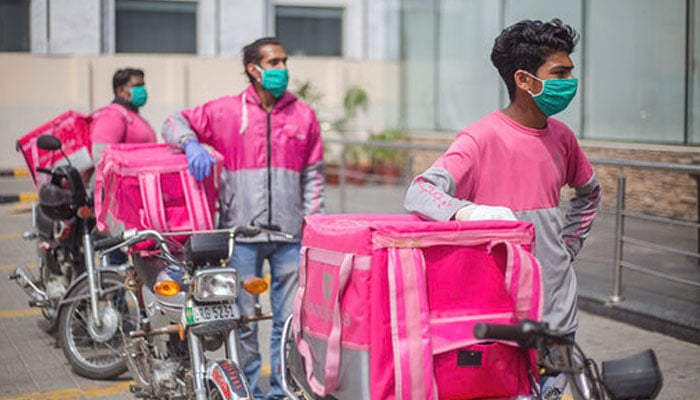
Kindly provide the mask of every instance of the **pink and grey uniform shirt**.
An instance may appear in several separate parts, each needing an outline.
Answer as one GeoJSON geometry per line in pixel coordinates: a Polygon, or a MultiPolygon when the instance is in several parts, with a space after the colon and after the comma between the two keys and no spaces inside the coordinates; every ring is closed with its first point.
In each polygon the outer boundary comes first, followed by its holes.
{"type": "Polygon", "coordinates": [[[407,192],[404,205],[408,210],[430,220],[451,220],[459,209],[472,203],[481,205],[502,206],[510,208],[519,220],[532,222],[536,229],[536,255],[543,267],[543,279],[545,294],[544,319],[555,329],[570,333],[577,328],[576,302],[577,294],[576,278],[571,262],[580,249],[589,232],[600,202],[600,187],[593,169],[580,148],[572,131],[562,122],[553,118],[548,118],[548,126],[542,130],[527,128],[513,121],[500,111],[496,110],[460,132],[447,151],[425,172],[414,179],[407,192]],[[575,189],[575,195],[570,201],[563,219],[559,207],[561,189],[567,185],[575,189]]]}
{"type": "MultiPolygon", "coordinates": [[[[210,145],[224,156],[224,166],[220,191],[220,227],[227,227],[250,223],[252,218],[257,217],[258,222],[279,226],[283,232],[294,234],[296,238],[289,241],[299,241],[303,216],[324,212],[323,167],[323,147],[318,120],[313,110],[290,93],[286,91],[268,114],[264,109],[253,87],[249,87],[238,96],[228,96],[213,100],[197,107],[173,114],[164,122],[162,133],[167,143],[179,145],[185,137],[195,137],[202,143],[210,145]]],[[[270,240],[266,234],[240,241],[258,242],[270,240]]],[[[278,241],[285,241],[281,237],[272,239],[278,241]]]]}

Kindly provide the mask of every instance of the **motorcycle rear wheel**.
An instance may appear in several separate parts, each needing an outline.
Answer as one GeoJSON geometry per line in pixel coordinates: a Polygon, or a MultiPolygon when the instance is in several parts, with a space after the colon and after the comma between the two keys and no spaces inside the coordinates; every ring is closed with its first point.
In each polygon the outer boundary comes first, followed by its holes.
{"type": "Polygon", "coordinates": [[[91,379],[112,379],[124,373],[127,369],[121,355],[121,348],[124,342],[124,336],[139,326],[139,310],[136,295],[125,288],[123,277],[114,272],[101,272],[102,294],[98,299],[98,306],[103,319],[103,328],[97,328],[90,313],[89,283],[87,279],[79,283],[68,297],[79,299],[62,307],[59,316],[59,342],[69,363],[76,374],[91,379]]]}
{"type": "MultiPolygon", "coordinates": [[[[38,326],[45,332],[51,335],[55,335],[58,331],[59,321],[55,308],[51,308],[51,310],[47,310],[46,308],[42,308],[42,315],[44,319],[38,321],[38,326]]],[[[42,289],[46,290],[46,283],[50,278],[51,273],[48,268],[40,258],[40,281],[42,289]]]]}

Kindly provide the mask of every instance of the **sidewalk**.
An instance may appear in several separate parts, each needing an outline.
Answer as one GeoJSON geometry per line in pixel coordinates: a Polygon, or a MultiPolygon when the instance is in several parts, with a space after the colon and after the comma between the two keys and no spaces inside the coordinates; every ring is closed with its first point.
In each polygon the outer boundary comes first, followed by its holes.
{"type": "MultiPolygon", "coordinates": [[[[25,212],[17,213],[12,205],[0,205],[0,255],[4,260],[0,268],[0,400],[15,399],[38,399],[55,400],[69,398],[130,399],[127,373],[118,381],[91,381],[78,377],[71,372],[60,348],[55,347],[55,339],[40,330],[36,322],[42,317],[27,307],[27,298],[15,284],[7,279],[16,264],[35,262],[33,244],[21,240],[21,232],[29,228],[32,214],[25,212]]],[[[581,312],[577,340],[587,355],[598,362],[624,357],[652,347],[657,354],[664,378],[664,386],[658,400],[683,400],[700,398],[700,345],[648,330],[659,328],[648,324],[645,329],[622,322],[635,315],[619,305],[608,309],[622,310],[615,320],[588,312],[581,312]]],[[[634,277],[635,287],[625,287],[623,304],[638,304],[639,314],[650,314],[662,329],[673,330],[682,325],[687,329],[695,329],[689,324],[700,316],[697,310],[700,299],[698,292],[681,290],[677,285],[657,285],[647,289],[644,279],[634,277]],[[685,321],[668,322],[668,315],[685,316],[685,321]],[[665,311],[654,316],[653,310],[665,311]]],[[[607,232],[613,223],[608,215],[596,222],[593,234],[585,247],[586,257],[582,254],[577,263],[580,279],[582,309],[586,303],[584,292],[588,291],[593,304],[600,301],[599,308],[608,308],[601,303],[611,292],[609,264],[604,261],[613,247],[607,232]],[[598,265],[585,259],[597,255],[598,265]]],[[[365,186],[348,189],[347,213],[402,213],[403,187],[365,186]]],[[[695,241],[695,237],[675,230],[666,230],[661,227],[630,224],[630,234],[636,234],[636,230],[647,231],[654,235],[673,238],[678,244],[695,241]]],[[[328,187],[327,213],[339,213],[339,192],[337,187],[328,187]]],[[[686,270],[691,275],[697,272],[695,264],[664,260],[658,264],[664,268],[686,270]]],[[[654,260],[648,253],[640,252],[638,257],[654,260]]]]}

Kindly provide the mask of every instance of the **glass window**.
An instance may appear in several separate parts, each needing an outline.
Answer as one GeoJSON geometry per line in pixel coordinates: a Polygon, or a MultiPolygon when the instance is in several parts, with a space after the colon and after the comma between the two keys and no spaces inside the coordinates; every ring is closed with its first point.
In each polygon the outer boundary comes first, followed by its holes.
{"type": "Polygon", "coordinates": [[[494,39],[498,33],[499,3],[486,0],[466,2],[462,0],[442,0],[441,4],[438,28],[438,34],[440,38],[438,61],[438,76],[435,83],[439,91],[437,105],[437,130],[459,131],[499,107],[499,89],[502,85],[497,71],[489,59],[494,39]]]}
{"type": "Polygon", "coordinates": [[[437,35],[435,30],[437,25],[436,11],[432,3],[419,0],[404,0],[402,7],[401,42],[402,64],[401,79],[402,83],[400,97],[402,101],[402,120],[406,128],[421,130],[435,130],[435,105],[436,91],[435,87],[437,35]]]}
{"type": "Polygon", "coordinates": [[[123,0],[116,0],[116,51],[122,53],[196,53],[196,19],[197,1],[123,0]]]}
{"type": "Polygon", "coordinates": [[[692,22],[690,26],[691,32],[691,38],[693,45],[691,56],[691,65],[688,73],[690,81],[689,89],[691,94],[690,96],[690,104],[688,108],[688,140],[689,144],[700,144],[700,64],[698,64],[698,57],[700,57],[700,7],[694,6],[694,14],[691,19],[692,22]]]}
{"type": "Polygon", "coordinates": [[[685,14],[686,0],[668,0],[661,2],[654,0],[592,0],[587,2],[586,27],[584,97],[584,138],[596,139],[668,143],[680,143],[684,142],[686,71],[685,59],[686,33],[685,14]]]}
{"type": "Polygon", "coordinates": [[[23,51],[29,51],[30,47],[29,42],[29,12],[30,0],[2,0],[0,3],[0,51],[14,52],[23,51]]]}
{"type": "Polygon", "coordinates": [[[321,56],[342,56],[342,42],[343,8],[325,7],[309,7],[275,6],[275,22],[276,36],[284,45],[286,52],[290,55],[321,56]]]}

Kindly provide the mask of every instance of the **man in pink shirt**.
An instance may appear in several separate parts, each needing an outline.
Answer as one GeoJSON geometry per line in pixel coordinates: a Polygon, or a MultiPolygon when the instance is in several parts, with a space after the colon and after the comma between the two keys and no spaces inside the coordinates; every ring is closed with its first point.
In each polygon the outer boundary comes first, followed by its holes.
{"type": "MultiPolygon", "coordinates": [[[[220,97],[195,107],[177,112],[166,119],[162,131],[165,142],[182,147],[188,159],[190,172],[198,181],[209,175],[214,160],[199,142],[210,145],[224,156],[220,193],[219,226],[223,228],[253,223],[274,227],[294,237],[286,238],[262,233],[252,238],[238,239],[230,265],[235,266],[242,281],[262,275],[264,259],[268,261],[271,279],[270,301],[273,314],[273,324],[270,339],[270,383],[268,393],[264,394],[258,384],[262,363],[259,350],[257,323],[251,321],[241,333],[241,361],[256,400],[276,400],[285,398],[279,371],[281,338],[284,322],[291,313],[297,287],[302,224],[304,216],[322,213],[324,209],[323,146],[319,122],[313,109],[287,90],[289,75],[286,50],[276,38],[267,37],[256,40],[242,49],[242,62],[250,85],[239,94],[220,97]]],[[[237,301],[243,315],[254,314],[258,297],[241,290],[237,301]]]]}
{"type": "MultiPolygon", "coordinates": [[[[572,262],[588,234],[599,205],[601,193],[597,177],[571,130],[562,122],[550,116],[564,110],[575,95],[578,82],[572,73],[574,66],[570,57],[579,35],[569,26],[554,18],[551,22],[522,21],[507,28],[497,37],[490,57],[508,88],[510,103],[504,110],[496,110],[461,131],[449,148],[428,170],[414,179],[406,194],[405,208],[429,220],[517,219],[533,222],[536,230],[536,255],[543,267],[543,281],[545,293],[544,319],[552,328],[573,336],[577,326],[577,284],[572,262]],[[560,191],[565,184],[576,190],[563,219],[559,209],[560,191]]],[[[563,375],[542,381],[543,399],[558,400],[562,395],[566,381],[563,375]]]]}
{"type": "Polygon", "coordinates": [[[94,113],[90,128],[91,132],[93,158],[96,165],[105,147],[110,144],[127,143],[149,143],[157,141],[156,134],[148,122],[139,115],[139,108],[145,105],[147,98],[147,93],[144,81],[144,73],[141,69],[126,68],[117,70],[113,76],[113,90],[115,97],[111,104],[105,106],[94,113]]]}
{"type": "MultiPolygon", "coordinates": [[[[97,165],[105,148],[110,144],[131,143],[149,143],[157,141],[156,135],[149,123],[138,114],[139,108],[146,104],[147,94],[144,81],[144,73],[141,69],[126,68],[117,70],[114,74],[112,84],[115,97],[111,104],[103,107],[94,113],[90,127],[93,161],[97,165]]],[[[122,251],[115,251],[109,254],[109,260],[111,264],[122,264],[128,262],[128,257],[122,251]]]]}

